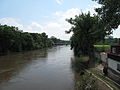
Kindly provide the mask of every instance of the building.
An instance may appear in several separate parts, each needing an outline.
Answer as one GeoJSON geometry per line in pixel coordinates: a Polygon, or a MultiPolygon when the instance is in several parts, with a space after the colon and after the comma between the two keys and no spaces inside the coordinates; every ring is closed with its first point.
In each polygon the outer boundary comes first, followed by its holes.
{"type": "Polygon", "coordinates": [[[108,76],[116,81],[120,84],[120,45],[114,45],[116,46],[111,46],[111,52],[109,53],[107,53],[107,63],[108,67],[107,65],[108,69],[108,76]]]}
{"type": "Polygon", "coordinates": [[[119,45],[117,45],[111,46],[111,51],[107,53],[101,53],[101,59],[103,63],[104,68],[107,68],[107,73],[108,77],[109,77],[114,80],[118,83],[120,84],[120,42],[119,45]]]}

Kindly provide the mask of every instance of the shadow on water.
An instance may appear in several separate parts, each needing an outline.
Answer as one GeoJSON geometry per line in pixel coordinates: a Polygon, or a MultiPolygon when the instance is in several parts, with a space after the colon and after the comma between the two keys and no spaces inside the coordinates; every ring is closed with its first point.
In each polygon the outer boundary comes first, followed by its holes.
{"type": "Polygon", "coordinates": [[[47,58],[47,49],[42,49],[40,50],[28,51],[24,52],[14,53],[8,55],[2,56],[0,56],[0,83],[3,83],[8,81],[13,77],[19,74],[19,72],[27,67],[34,61],[32,60],[42,60],[42,62],[47,62],[43,59],[41,58],[47,58]],[[40,58],[42,59],[39,59],[40,58]]]}

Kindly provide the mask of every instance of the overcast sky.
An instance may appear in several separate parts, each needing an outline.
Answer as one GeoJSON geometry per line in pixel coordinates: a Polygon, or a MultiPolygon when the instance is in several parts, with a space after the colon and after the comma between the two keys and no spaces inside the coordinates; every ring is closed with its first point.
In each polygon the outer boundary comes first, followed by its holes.
{"type": "MultiPolygon", "coordinates": [[[[82,12],[86,12],[91,11],[92,14],[95,13],[94,8],[97,7],[101,6],[91,0],[0,0],[0,22],[1,24],[5,24],[15,26],[22,30],[26,32],[36,32],[38,33],[45,32],[47,33],[49,37],[54,36],[61,39],[68,40],[70,39],[71,34],[65,34],[65,30],[69,30],[70,28],[70,24],[65,21],[66,18],[75,17],[73,16],[78,15],[82,12]]],[[[120,27],[118,30],[114,31],[113,37],[120,37],[120,27]]]]}

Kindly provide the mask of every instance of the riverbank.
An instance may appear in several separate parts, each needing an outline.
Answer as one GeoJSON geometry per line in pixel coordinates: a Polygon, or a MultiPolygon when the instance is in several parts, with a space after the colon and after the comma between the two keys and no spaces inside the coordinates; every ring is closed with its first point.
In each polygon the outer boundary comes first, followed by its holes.
{"type": "Polygon", "coordinates": [[[119,90],[120,86],[119,84],[118,84],[114,81],[109,78],[110,77],[104,76],[105,75],[101,72],[101,68],[98,67],[101,66],[100,64],[98,65],[94,68],[91,68],[86,71],[91,73],[97,78],[104,83],[112,90],[119,90]]]}
{"type": "MultiPolygon", "coordinates": [[[[92,73],[91,74],[93,78],[94,76],[94,80],[95,78],[97,85],[98,83],[98,89],[96,90],[119,90],[119,87],[115,84],[116,83],[105,76],[103,74],[99,73],[98,66],[99,65],[97,62],[94,68],[88,68],[86,64],[85,66],[85,64],[88,59],[89,58],[83,57],[82,57],[80,58],[75,59],[74,63],[75,67],[75,71],[76,69],[78,73],[80,73],[84,71],[85,72],[88,74],[92,73]]],[[[79,77],[81,77],[80,74],[79,77]]]]}
{"type": "Polygon", "coordinates": [[[37,33],[23,32],[22,30],[18,29],[18,27],[11,26],[5,25],[1,25],[0,23],[0,55],[5,55],[11,52],[18,52],[25,51],[34,50],[46,48],[51,47],[55,45],[63,45],[70,44],[70,42],[66,40],[62,40],[55,38],[57,37],[52,36],[49,38],[47,34],[45,32],[41,33],[37,33]]]}

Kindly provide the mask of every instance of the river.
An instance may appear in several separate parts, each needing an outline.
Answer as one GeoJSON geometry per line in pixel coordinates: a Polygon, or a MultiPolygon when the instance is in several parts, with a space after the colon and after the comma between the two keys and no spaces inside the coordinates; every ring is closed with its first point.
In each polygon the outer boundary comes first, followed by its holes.
{"type": "Polygon", "coordinates": [[[74,90],[75,77],[74,72],[71,67],[71,59],[73,56],[73,51],[71,51],[69,46],[59,46],[48,49],[36,50],[31,51],[14,53],[4,56],[0,56],[0,90],[74,90]]]}

